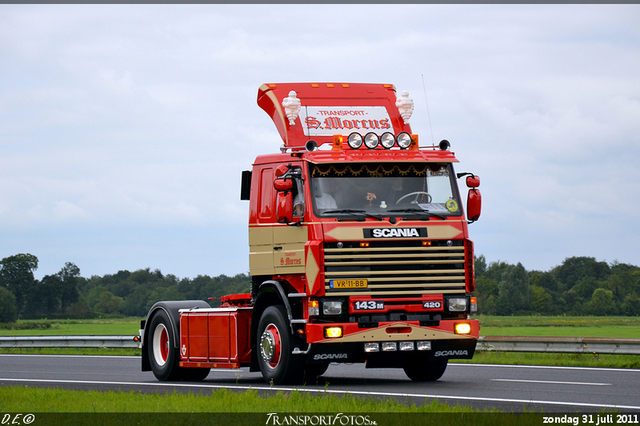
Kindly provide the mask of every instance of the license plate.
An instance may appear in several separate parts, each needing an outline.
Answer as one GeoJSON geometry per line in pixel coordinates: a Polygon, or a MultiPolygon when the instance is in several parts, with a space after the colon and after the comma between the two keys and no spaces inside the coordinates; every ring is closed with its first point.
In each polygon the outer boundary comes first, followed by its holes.
{"type": "Polygon", "coordinates": [[[330,280],[329,285],[330,283],[330,288],[335,289],[363,288],[368,288],[368,283],[367,279],[344,279],[342,280],[330,280]]]}

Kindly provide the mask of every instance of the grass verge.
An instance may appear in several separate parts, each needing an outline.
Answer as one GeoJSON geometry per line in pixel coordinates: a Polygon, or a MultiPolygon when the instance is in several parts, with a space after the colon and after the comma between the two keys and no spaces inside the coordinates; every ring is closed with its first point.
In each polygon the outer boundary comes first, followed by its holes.
{"type": "Polygon", "coordinates": [[[263,396],[254,390],[235,392],[223,389],[214,390],[209,394],[180,393],[164,394],[155,393],[149,394],[132,391],[82,391],[13,386],[0,387],[0,412],[61,412],[74,413],[87,412],[168,413],[219,412],[223,413],[272,412],[309,412],[322,413],[339,411],[345,412],[389,413],[474,412],[471,408],[458,405],[452,406],[434,401],[419,405],[402,403],[392,398],[387,399],[361,398],[348,395],[340,396],[332,394],[320,395],[298,392],[279,392],[272,396],[263,396]]]}

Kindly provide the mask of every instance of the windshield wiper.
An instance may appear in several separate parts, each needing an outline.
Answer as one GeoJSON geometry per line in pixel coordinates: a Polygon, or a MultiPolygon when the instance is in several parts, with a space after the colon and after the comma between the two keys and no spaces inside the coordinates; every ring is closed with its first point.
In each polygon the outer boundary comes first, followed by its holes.
{"type": "Polygon", "coordinates": [[[444,220],[446,219],[446,217],[440,214],[431,212],[428,210],[421,209],[417,208],[407,208],[405,209],[397,209],[389,210],[389,212],[412,213],[421,214],[425,214],[429,217],[434,216],[444,220]]]}
{"type": "Polygon", "coordinates": [[[335,210],[326,210],[322,213],[325,214],[357,214],[362,215],[365,217],[373,218],[381,221],[383,220],[382,216],[379,216],[368,213],[364,210],[350,209],[337,209],[335,210]]]}

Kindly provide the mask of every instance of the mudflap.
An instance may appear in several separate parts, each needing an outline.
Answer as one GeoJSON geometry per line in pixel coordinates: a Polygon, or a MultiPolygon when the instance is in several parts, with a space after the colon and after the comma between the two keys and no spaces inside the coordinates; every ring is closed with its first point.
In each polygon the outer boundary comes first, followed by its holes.
{"type": "Polygon", "coordinates": [[[332,362],[339,362],[352,363],[356,362],[356,353],[357,345],[352,343],[345,343],[343,344],[312,344],[309,350],[307,360],[307,364],[312,364],[332,362]]]}

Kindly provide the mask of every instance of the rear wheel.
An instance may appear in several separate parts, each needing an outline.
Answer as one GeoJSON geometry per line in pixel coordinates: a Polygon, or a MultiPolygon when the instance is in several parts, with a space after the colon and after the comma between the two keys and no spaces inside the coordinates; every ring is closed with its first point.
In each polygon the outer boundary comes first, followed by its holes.
{"type": "Polygon", "coordinates": [[[283,384],[301,384],[304,374],[304,359],[292,354],[294,336],[290,332],[284,307],[278,305],[268,307],[262,314],[258,326],[255,345],[259,367],[266,382],[278,385],[283,384]]]}
{"type": "Polygon", "coordinates": [[[447,367],[448,359],[432,361],[423,361],[416,359],[408,359],[403,364],[403,368],[407,376],[414,381],[435,381],[441,378],[447,367]]]}
{"type": "Polygon", "coordinates": [[[202,381],[209,375],[210,368],[185,368],[179,367],[179,353],[174,343],[174,333],[173,326],[164,310],[159,310],[153,316],[150,323],[150,346],[148,350],[151,368],[156,378],[162,381],[175,381],[179,380],[188,381],[202,381]]]}
{"type": "Polygon", "coordinates": [[[153,373],[158,380],[165,381],[178,379],[179,375],[179,355],[174,343],[174,332],[172,324],[164,311],[158,310],[154,315],[150,323],[149,359],[153,373]]]}

